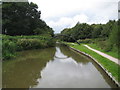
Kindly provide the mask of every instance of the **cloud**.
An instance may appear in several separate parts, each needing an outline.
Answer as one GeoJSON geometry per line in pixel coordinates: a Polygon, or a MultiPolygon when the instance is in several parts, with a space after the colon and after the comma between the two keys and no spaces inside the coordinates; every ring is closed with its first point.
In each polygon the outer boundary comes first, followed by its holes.
{"type": "Polygon", "coordinates": [[[88,21],[88,17],[86,15],[82,14],[78,15],[77,15],[73,17],[62,17],[57,21],[52,21],[52,20],[47,22],[48,25],[52,27],[59,28],[57,27],[62,27],[58,29],[61,29],[55,32],[58,33],[65,28],[67,28],[75,26],[75,25],[77,22],[84,23],[88,21]]]}
{"type": "Polygon", "coordinates": [[[78,21],[81,23],[90,23],[88,24],[97,23],[105,23],[109,21],[109,20],[113,20],[118,18],[118,1],[120,0],[28,0],[35,3],[39,6],[39,10],[42,12],[41,17],[47,24],[55,30],[55,33],[57,33],[61,31],[62,29],[71,27],[75,25],[78,21]]]}

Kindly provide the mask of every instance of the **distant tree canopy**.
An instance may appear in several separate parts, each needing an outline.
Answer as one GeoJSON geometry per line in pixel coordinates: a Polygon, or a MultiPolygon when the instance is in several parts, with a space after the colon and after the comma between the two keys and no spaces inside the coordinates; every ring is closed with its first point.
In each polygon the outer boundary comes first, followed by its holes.
{"type": "Polygon", "coordinates": [[[52,28],[49,27],[44,21],[40,19],[41,13],[41,12],[37,10],[38,8],[39,7],[35,4],[31,2],[32,3],[26,2],[3,2],[2,5],[2,34],[13,35],[28,35],[43,34],[48,34],[53,35],[53,31],[52,28]]]}
{"type": "MultiPolygon", "coordinates": [[[[92,34],[92,27],[89,25],[85,23],[79,24],[81,23],[77,23],[73,28],[68,28],[64,29],[61,33],[62,34],[68,35],[76,40],[88,38],[91,38],[92,36],[91,32],[92,34]]],[[[75,40],[71,40],[73,39],[66,37],[61,38],[66,41],[74,42],[73,41],[75,40]]]]}
{"type": "MultiPolygon", "coordinates": [[[[113,28],[115,31],[115,23],[116,25],[118,21],[112,20],[114,21],[110,20],[108,23],[104,24],[95,24],[89,25],[85,23],[77,23],[74,27],[70,28],[66,28],[60,33],[63,34],[68,35],[73,37],[77,40],[81,39],[94,38],[108,38],[109,37],[111,32],[112,32],[113,28]]],[[[73,41],[73,40],[69,38],[63,37],[62,39],[66,41],[73,41]]]]}
{"type": "Polygon", "coordinates": [[[106,44],[107,48],[108,46],[108,50],[112,50],[111,49],[116,47],[117,48],[118,46],[119,50],[120,53],[120,37],[119,39],[120,31],[120,18],[118,21],[112,20],[111,20],[105,24],[95,24],[89,25],[85,23],[77,23],[74,27],[70,28],[68,28],[64,29],[61,33],[62,34],[70,36],[69,38],[65,36],[62,36],[61,39],[68,42],[74,42],[78,40],[78,41],[84,39],[94,39],[103,40],[103,43],[105,40],[106,44]],[[75,39],[73,41],[72,37],[73,38],[75,39]],[[72,38],[70,38],[71,36],[72,38]]]}

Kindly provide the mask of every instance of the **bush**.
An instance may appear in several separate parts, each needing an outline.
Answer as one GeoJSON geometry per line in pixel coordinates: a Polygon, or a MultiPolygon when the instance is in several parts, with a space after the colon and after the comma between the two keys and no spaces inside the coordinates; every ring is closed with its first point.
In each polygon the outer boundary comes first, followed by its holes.
{"type": "Polygon", "coordinates": [[[50,39],[52,38],[48,39],[46,43],[47,45],[47,47],[54,47],[55,45],[55,39],[50,39]]]}
{"type": "Polygon", "coordinates": [[[106,39],[102,38],[95,38],[97,39],[93,39],[92,43],[94,43],[103,50],[107,52],[111,50],[111,47],[106,39]]]}
{"type": "Polygon", "coordinates": [[[17,43],[17,50],[25,50],[34,49],[43,48],[47,47],[46,43],[38,39],[19,39],[17,43]]]}
{"type": "MultiPolygon", "coordinates": [[[[2,60],[2,40],[1,40],[0,41],[0,60],[2,60]]],[[[0,36],[0,40],[1,38],[0,36]]]]}
{"type": "Polygon", "coordinates": [[[91,39],[80,39],[82,40],[77,40],[78,43],[91,43],[91,39]]]}
{"type": "Polygon", "coordinates": [[[3,60],[6,59],[10,59],[10,58],[15,56],[16,48],[17,48],[15,43],[9,40],[6,40],[2,42],[2,54],[3,60]]]}
{"type": "Polygon", "coordinates": [[[32,36],[14,36],[2,35],[2,43],[3,41],[2,46],[2,50],[3,48],[2,55],[3,59],[9,59],[15,56],[17,54],[14,52],[18,51],[27,50],[34,49],[38,49],[50,47],[55,46],[55,42],[54,39],[51,38],[53,37],[45,35],[37,36],[36,35],[32,36]]]}

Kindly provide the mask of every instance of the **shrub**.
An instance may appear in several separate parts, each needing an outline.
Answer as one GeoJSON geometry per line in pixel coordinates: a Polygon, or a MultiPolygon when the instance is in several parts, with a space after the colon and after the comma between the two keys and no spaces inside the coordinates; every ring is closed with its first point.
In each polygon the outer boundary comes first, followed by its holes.
{"type": "Polygon", "coordinates": [[[13,42],[9,40],[4,40],[2,43],[2,54],[3,60],[6,59],[10,59],[10,58],[15,56],[16,46],[17,45],[13,42]]]}
{"type": "MultiPolygon", "coordinates": [[[[0,60],[2,60],[2,40],[1,40],[0,41],[0,60]]],[[[0,40],[1,38],[0,36],[0,40]]]]}
{"type": "Polygon", "coordinates": [[[26,50],[35,49],[39,49],[49,47],[51,47],[55,45],[55,43],[54,38],[53,40],[51,36],[44,35],[38,36],[40,35],[36,36],[38,35],[28,36],[15,36],[1,35],[2,37],[2,43],[3,41],[2,46],[2,50],[3,48],[2,55],[3,59],[9,59],[15,56],[15,52],[18,51],[26,50]]]}
{"type": "Polygon", "coordinates": [[[80,39],[82,40],[77,40],[78,43],[91,43],[91,39],[80,39]]]}
{"type": "Polygon", "coordinates": [[[24,50],[33,49],[44,48],[48,46],[45,44],[46,43],[41,40],[37,39],[19,39],[17,42],[17,50],[24,50]]]}

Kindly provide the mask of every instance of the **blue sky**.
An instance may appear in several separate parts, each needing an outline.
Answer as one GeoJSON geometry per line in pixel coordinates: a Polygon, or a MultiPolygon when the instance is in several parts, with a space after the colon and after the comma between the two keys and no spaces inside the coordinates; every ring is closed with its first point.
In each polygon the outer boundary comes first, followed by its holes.
{"type": "Polygon", "coordinates": [[[118,1],[120,0],[28,0],[28,1],[36,3],[38,5],[39,9],[41,12],[41,19],[42,19],[51,27],[52,27],[55,32],[56,33],[60,33],[64,28],[68,28],[72,27],[79,21],[81,23],[86,23],[91,24],[96,23],[103,23],[103,24],[109,21],[110,20],[117,20],[118,16],[118,1]]]}

